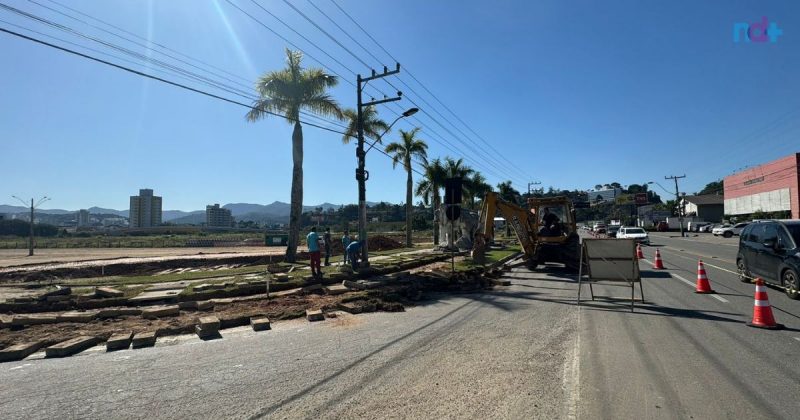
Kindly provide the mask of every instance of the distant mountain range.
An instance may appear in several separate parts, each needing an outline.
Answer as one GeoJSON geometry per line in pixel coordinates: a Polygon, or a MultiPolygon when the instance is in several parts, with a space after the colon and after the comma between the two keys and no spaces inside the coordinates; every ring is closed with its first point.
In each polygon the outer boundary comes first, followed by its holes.
{"type": "MultiPolygon", "coordinates": [[[[244,203],[234,203],[226,204],[222,207],[231,210],[232,215],[238,220],[275,223],[287,222],[290,212],[290,203],[276,201],[267,205],[244,203]]],[[[162,215],[162,221],[178,224],[199,224],[205,222],[205,209],[193,211],[163,210],[162,215]]],[[[100,214],[115,215],[128,218],[130,210],[119,210],[96,207],[91,207],[87,210],[92,214],[100,214]]],[[[9,214],[27,213],[30,209],[22,206],[0,205],[0,213],[9,214]]],[[[77,210],[49,209],[36,209],[37,213],[56,215],[63,215],[77,212],[77,210]]],[[[327,203],[303,207],[304,211],[307,211],[322,207],[323,211],[339,209],[342,205],[327,203]]],[[[378,203],[367,202],[368,207],[378,203]]]]}

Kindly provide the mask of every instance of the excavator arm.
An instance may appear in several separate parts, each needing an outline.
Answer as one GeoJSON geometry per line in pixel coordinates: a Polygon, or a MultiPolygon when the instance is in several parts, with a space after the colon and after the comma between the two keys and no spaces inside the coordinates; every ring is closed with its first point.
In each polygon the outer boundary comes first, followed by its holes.
{"type": "Polygon", "coordinates": [[[483,252],[483,250],[478,250],[477,242],[490,242],[494,237],[494,218],[497,213],[501,214],[512,227],[525,253],[526,259],[536,259],[536,251],[537,233],[532,222],[532,215],[525,209],[521,207],[503,200],[495,192],[488,192],[485,197],[482,204],[482,208],[479,221],[479,230],[478,234],[482,236],[482,241],[476,241],[476,252],[483,252]]]}

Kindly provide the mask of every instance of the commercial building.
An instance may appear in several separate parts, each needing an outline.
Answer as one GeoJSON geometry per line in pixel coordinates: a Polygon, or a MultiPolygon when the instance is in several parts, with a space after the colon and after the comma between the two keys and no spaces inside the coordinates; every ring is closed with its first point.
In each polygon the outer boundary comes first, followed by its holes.
{"type": "Polygon", "coordinates": [[[682,199],[682,203],[686,217],[695,217],[699,220],[717,223],[722,221],[724,214],[724,199],[722,195],[714,194],[708,194],[704,195],[698,195],[686,196],[682,199]]]}
{"type": "Polygon", "coordinates": [[[615,201],[617,197],[621,196],[623,192],[621,188],[610,188],[612,189],[607,189],[591,191],[587,192],[589,201],[593,203],[597,203],[611,201],[615,201]]]}
{"type": "Polygon", "coordinates": [[[232,216],[231,210],[223,208],[218,204],[207,205],[206,210],[206,225],[209,227],[232,227],[234,223],[234,220],[232,216]]]}
{"type": "Polygon", "coordinates": [[[129,216],[131,228],[142,228],[159,226],[162,222],[162,197],[153,195],[153,189],[139,189],[139,196],[130,196],[130,207],[129,216]]]}
{"type": "Polygon", "coordinates": [[[89,226],[90,222],[89,211],[85,209],[82,209],[77,212],[77,227],[85,227],[89,226]]]}
{"type": "Polygon", "coordinates": [[[758,212],[790,212],[792,218],[796,219],[800,218],[800,197],[798,189],[800,182],[800,173],[797,168],[800,163],[800,153],[795,153],[762,165],[745,170],[724,178],[724,212],[728,215],[748,215],[758,212]]]}

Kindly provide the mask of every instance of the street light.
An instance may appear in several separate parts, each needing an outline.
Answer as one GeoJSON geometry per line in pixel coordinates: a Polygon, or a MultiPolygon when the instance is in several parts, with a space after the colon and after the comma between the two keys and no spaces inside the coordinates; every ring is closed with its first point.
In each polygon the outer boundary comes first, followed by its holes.
{"type": "Polygon", "coordinates": [[[405,111],[392,122],[383,133],[378,136],[378,137],[369,147],[364,153],[368,153],[377,143],[381,141],[383,136],[390,131],[393,125],[401,119],[411,116],[418,112],[419,108],[414,107],[409,109],[405,111]]]}
{"type": "MultiPolygon", "coordinates": [[[[34,249],[34,209],[43,203],[50,200],[50,198],[44,195],[39,201],[34,204],[34,200],[35,199],[31,198],[30,205],[30,212],[29,235],[29,252],[28,256],[33,256],[34,254],[33,247],[34,249]]],[[[12,197],[16,199],[26,206],[28,205],[26,201],[16,196],[12,195],[12,197]]]]}

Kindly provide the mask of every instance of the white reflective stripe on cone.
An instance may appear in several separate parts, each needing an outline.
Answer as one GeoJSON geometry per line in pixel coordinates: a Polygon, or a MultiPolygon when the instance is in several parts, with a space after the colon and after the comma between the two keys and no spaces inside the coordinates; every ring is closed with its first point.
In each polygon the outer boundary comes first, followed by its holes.
{"type": "Polygon", "coordinates": [[[756,286],[755,292],[766,292],[766,286],[756,286]]]}
{"type": "Polygon", "coordinates": [[[766,306],[770,306],[768,300],[762,300],[764,301],[759,300],[755,300],[754,305],[757,306],[765,307],[766,306]]]}

